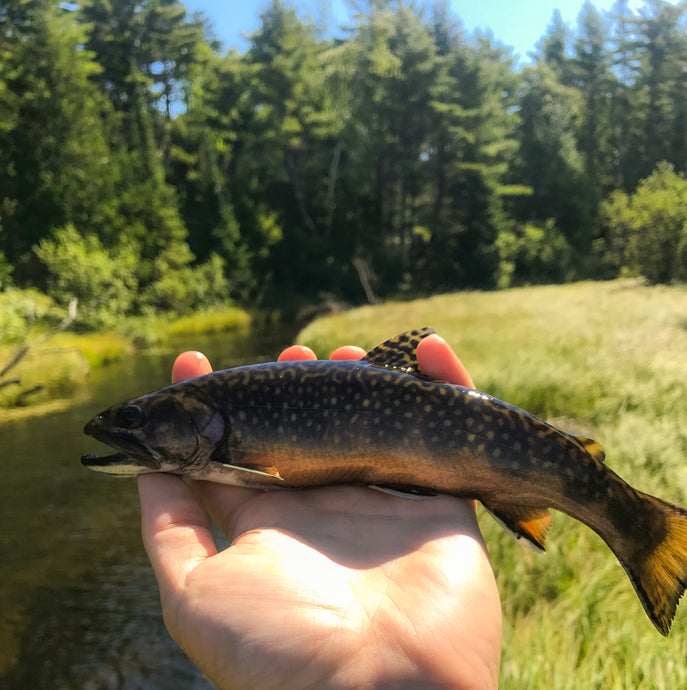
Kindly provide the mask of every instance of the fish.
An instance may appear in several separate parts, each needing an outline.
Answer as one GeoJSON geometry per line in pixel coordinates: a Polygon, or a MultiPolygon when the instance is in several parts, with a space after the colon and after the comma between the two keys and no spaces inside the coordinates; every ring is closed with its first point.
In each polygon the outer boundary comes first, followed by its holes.
{"type": "Polygon", "coordinates": [[[606,465],[603,445],[591,439],[570,434],[509,403],[471,388],[430,379],[420,371],[416,355],[417,344],[435,330],[428,327],[402,333],[368,352],[361,360],[272,362],[236,367],[188,379],[107,409],[85,424],[84,432],[118,451],[109,456],[84,455],[81,463],[93,470],[123,476],[159,472],[258,489],[299,489],[341,484],[361,485],[410,496],[445,494],[478,500],[511,535],[536,551],[543,551],[552,520],[550,508],[566,513],[596,532],[621,562],[650,620],[662,635],[667,635],[687,584],[687,510],[635,489],[606,465]]]}

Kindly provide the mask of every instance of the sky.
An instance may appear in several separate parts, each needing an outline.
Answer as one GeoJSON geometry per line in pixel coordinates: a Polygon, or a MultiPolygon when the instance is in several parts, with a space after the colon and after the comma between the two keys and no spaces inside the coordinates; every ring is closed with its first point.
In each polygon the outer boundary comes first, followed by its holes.
{"type": "MultiPolygon", "coordinates": [[[[491,31],[495,41],[513,47],[523,63],[528,61],[527,54],[534,50],[536,42],[545,34],[555,8],[560,9],[564,21],[573,29],[576,25],[576,18],[585,0],[449,0],[453,11],[461,20],[464,28],[468,33],[478,29],[491,31]]],[[[247,37],[260,26],[259,14],[270,4],[270,0],[182,0],[189,11],[200,10],[212,21],[217,38],[228,48],[236,48],[242,52],[248,47],[247,37]]],[[[334,30],[338,24],[345,23],[348,16],[346,0],[292,0],[286,3],[296,7],[302,17],[310,16],[319,23],[325,17],[334,30]]],[[[615,0],[591,0],[599,12],[609,10],[615,0]]],[[[638,8],[644,4],[641,0],[630,2],[630,7],[638,8]]]]}

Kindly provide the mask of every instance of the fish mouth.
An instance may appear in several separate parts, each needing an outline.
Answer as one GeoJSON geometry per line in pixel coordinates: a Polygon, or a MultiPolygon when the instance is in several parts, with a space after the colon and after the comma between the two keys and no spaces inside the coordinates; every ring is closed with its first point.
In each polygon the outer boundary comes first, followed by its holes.
{"type": "Polygon", "coordinates": [[[127,456],[122,453],[116,453],[105,456],[97,456],[90,453],[81,455],[81,461],[84,466],[94,468],[105,467],[123,463],[128,460],[127,456]]]}
{"type": "Polygon", "coordinates": [[[135,463],[154,471],[161,469],[161,464],[153,455],[146,445],[136,438],[128,434],[118,431],[108,431],[98,428],[95,419],[84,426],[85,433],[119,451],[113,454],[105,456],[97,456],[91,453],[85,454],[81,457],[82,464],[93,469],[129,465],[135,463]]]}
{"type": "Polygon", "coordinates": [[[134,476],[146,473],[149,471],[146,466],[139,461],[128,456],[123,453],[117,453],[106,456],[97,456],[93,454],[82,454],[81,461],[83,465],[92,470],[105,473],[113,476],[128,477],[134,476]]]}

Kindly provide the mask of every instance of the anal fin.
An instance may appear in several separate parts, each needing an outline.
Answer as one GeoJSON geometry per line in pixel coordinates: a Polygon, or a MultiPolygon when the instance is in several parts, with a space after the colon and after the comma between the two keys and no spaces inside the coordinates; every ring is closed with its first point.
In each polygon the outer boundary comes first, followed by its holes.
{"type": "Polygon", "coordinates": [[[548,508],[539,508],[505,505],[501,505],[496,508],[485,506],[487,510],[502,527],[512,536],[523,545],[537,552],[544,552],[546,536],[552,524],[552,518],[548,508]]]}

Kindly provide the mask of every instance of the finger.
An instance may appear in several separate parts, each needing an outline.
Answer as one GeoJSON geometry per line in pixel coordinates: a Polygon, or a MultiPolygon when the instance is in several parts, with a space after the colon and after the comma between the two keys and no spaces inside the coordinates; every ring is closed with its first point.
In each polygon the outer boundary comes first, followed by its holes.
{"type": "Polygon", "coordinates": [[[162,596],[178,595],[184,588],[187,575],[200,563],[217,553],[207,516],[190,489],[180,478],[166,474],[148,474],[137,477],[141,508],[141,525],[143,542],[160,587],[162,596]]]}
{"type": "Polygon", "coordinates": [[[177,383],[186,379],[211,372],[213,368],[205,355],[196,351],[188,351],[179,355],[175,361],[172,370],[172,383],[177,383]]]}
{"type": "Polygon", "coordinates": [[[474,384],[470,375],[463,364],[447,342],[437,334],[432,334],[423,339],[417,346],[417,356],[421,371],[430,378],[464,386],[474,388],[474,384]]]}
{"type": "Polygon", "coordinates": [[[317,358],[314,352],[309,347],[298,345],[294,345],[286,348],[278,357],[278,361],[314,360],[318,359],[317,358]]]}
{"type": "Polygon", "coordinates": [[[341,346],[333,351],[330,356],[330,360],[358,360],[366,355],[366,351],[359,347],[353,346],[341,346]]]}

